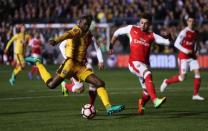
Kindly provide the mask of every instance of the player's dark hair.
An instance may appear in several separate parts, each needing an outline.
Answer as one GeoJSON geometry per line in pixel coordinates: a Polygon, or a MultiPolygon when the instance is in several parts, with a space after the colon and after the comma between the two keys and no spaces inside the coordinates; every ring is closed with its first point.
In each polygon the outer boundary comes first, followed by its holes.
{"type": "Polygon", "coordinates": [[[188,18],[191,18],[195,19],[196,17],[194,13],[190,13],[189,15],[188,13],[188,18]]]}
{"type": "Polygon", "coordinates": [[[152,23],[152,15],[149,13],[142,13],[140,16],[141,18],[146,19],[151,23],[152,23]]]}
{"type": "Polygon", "coordinates": [[[88,22],[86,23],[91,23],[93,18],[92,15],[85,15],[80,17],[79,16],[79,20],[86,20],[88,22]]]}

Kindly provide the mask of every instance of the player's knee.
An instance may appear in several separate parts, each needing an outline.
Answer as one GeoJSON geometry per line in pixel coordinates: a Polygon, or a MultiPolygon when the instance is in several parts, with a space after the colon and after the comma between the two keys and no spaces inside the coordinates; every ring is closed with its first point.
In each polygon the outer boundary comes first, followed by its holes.
{"type": "Polygon", "coordinates": [[[52,82],[50,81],[46,83],[48,88],[53,89],[57,88],[56,87],[56,85],[52,82]]]}
{"type": "Polygon", "coordinates": [[[21,65],[23,66],[20,68],[24,69],[25,67],[25,63],[21,65]]]}
{"type": "Polygon", "coordinates": [[[195,73],[194,78],[200,78],[201,77],[200,74],[196,74],[195,73]]]}
{"type": "Polygon", "coordinates": [[[146,79],[148,77],[152,77],[151,74],[151,72],[147,70],[146,70],[143,75],[144,79],[146,79]]]}
{"type": "Polygon", "coordinates": [[[97,80],[99,81],[96,81],[95,86],[98,87],[105,87],[105,82],[101,80],[97,80]]]}
{"type": "Polygon", "coordinates": [[[179,74],[179,79],[180,81],[184,81],[186,79],[186,75],[184,74],[180,75],[179,74]]]}

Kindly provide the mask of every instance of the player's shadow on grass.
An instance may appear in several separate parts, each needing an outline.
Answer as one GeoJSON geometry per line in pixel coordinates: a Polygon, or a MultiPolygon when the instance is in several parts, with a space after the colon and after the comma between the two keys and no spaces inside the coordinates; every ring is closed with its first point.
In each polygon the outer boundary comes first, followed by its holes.
{"type": "Polygon", "coordinates": [[[59,109],[52,109],[50,110],[38,110],[30,111],[32,110],[28,111],[11,111],[5,112],[1,112],[0,115],[17,115],[21,114],[34,113],[41,113],[50,112],[59,111],[63,111],[59,109]]]}
{"type": "MultiPolygon", "coordinates": [[[[130,108],[126,108],[123,112],[118,113],[112,116],[107,117],[107,116],[108,115],[103,113],[99,114],[98,112],[96,119],[95,117],[95,120],[101,120],[118,119],[126,119],[134,117],[142,117],[154,119],[162,119],[160,118],[166,119],[177,118],[192,117],[196,117],[200,119],[207,119],[208,113],[208,111],[196,111],[174,110],[170,110],[165,108],[159,109],[152,108],[150,107],[147,112],[144,113],[144,115],[140,115],[137,111],[137,108],[131,107],[130,108]],[[106,117],[104,117],[105,115],[106,117]]],[[[104,110],[101,111],[104,112],[104,110]]]]}
{"type": "Polygon", "coordinates": [[[112,115],[113,116],[108,116],[106,112],[106,114],[104,114],[105,110],[99,109],[99,112],[103,111],[101,112],[103,113],[97,113],[97,115],[95,119],[93,120],[102,120],[117,119],[127,119],[131,117],[135,117],[142,116],[140,115],[136,112],[137,110],[137,108],[127,108],[123,111],[112,115]],[[130,113],[126,111],[132,110],[132,109],[136,111],[130,113]]]}
{"type": "Polygon", "coordinates": [[[111,116],[106,115],[108,114],[104,115],[99,114],[95,117],[96,118],[92,120],[103,120],[118,119],[127,119],[131,117],[135,117],[138,116],[138,113],[118,113],[111,116]]]}
{"type": "Polygon", "coordinates": [[[197,118],[201,118],[202,115],[202,117],[207,119],[206,115],[207,117],[208,115],[208,111],[177,111],[173,110],[175,111],[165,111],[165,113],[163,110],[163,114],[164,113],[167,115],[167,118],[181,118],[186,117],[197,116],[197,118]]]}

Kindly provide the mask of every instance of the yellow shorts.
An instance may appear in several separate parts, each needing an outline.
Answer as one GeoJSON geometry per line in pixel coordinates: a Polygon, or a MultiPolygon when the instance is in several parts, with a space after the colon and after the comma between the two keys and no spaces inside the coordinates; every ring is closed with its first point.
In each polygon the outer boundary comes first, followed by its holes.
{"type": "Polygon", "coordinates": [[[73,61],[72,59],[66,59],[63,63],[63,65],[62,63],[57,71],[57,73],[60,77],[65,78],[69,78],[73,77],[77,78],[82,81],[86,81],[85,80],[89,75],[93,74],[92,70],[88,69],[86,66],[73,61]]]}
{"type": "Polygon", "coordinates": [[[22,54],[14,54],[14,59],[16,62],[16,64],[21,66],[22,67],[26,66],[25,65],[25,61],[24,58],[22,54]]]}

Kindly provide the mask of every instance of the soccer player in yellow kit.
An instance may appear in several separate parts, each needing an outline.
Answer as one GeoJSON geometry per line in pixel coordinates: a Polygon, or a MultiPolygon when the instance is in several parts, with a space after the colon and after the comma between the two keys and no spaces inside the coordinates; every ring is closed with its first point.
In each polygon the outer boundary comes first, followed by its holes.
{"type": "Polygon", "coordinates": [[[27,57],[25,61],[36,64],[39,70],[41,77],[46,84],[50,89],[53,89],[60,85],[62,81],[66,78],[70,78],[73,77],[78,79],[79,80],[92,84],[97,88],[97,92],[102,102],[105,107],[108,114],[108,115],[112,115],[114,113],[124,110],[125,106],[123,105],[111,105],[110,101],[109,100],[108,94],[105,88],[105,82],[100,79],[90,70],[85,66],[86,60],[87,49],[90,44],[92,39],[92,35],[89,30],[90,24],[91,26],[92,16],[82,16],[79,20],[77,25],[76,25],[70,30],[66,32],[62,35],[56,38],[49,41],[49,44],[53,45],[53,46],[67,39],[69,39],[66,45],[66,55],[67,57],[63,63],[59,68],[57,71],[55,76],[53,78],[51,75],[46,69],[42,63],[41,63],[40,59],[32,57],[27,57]]]}
{"type": "Polygon", "coordinates": [[[5,49],[4,52],[6,55],[7,53],[9,48],[12,44],[13,42],[14,44],[14,60],[16,63],[15,67],[13,71],[10,79],[9,80],[10,84],[13,86],[15,83],[17,74],[21,71],[22,71],[25,66],[25,62],[24,57],[26,42],[28,41],[30,37],[29,35],[25,33],[25,27],[23,26],[20,27],[20,32],[15,35],[11,38],[7,44],[5,49]]]}

